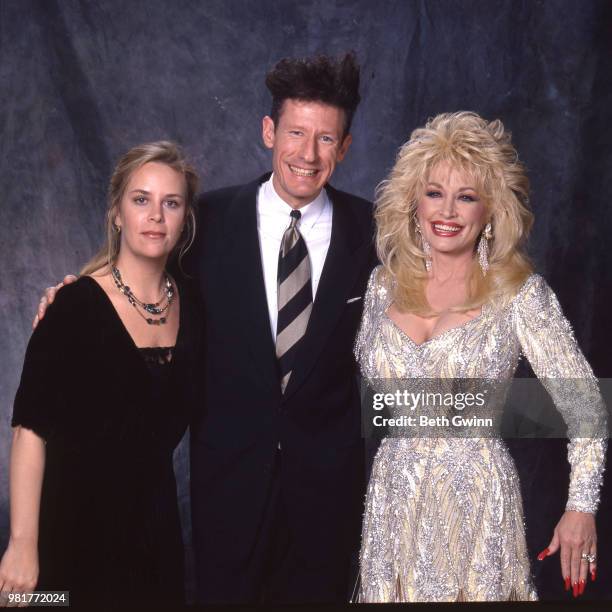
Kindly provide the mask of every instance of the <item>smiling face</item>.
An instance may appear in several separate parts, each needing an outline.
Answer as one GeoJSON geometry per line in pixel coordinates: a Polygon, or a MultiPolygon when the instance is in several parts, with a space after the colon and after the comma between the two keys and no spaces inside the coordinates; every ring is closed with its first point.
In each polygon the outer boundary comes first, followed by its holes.
{"type": "Polygon", "coordinates": [[[432,253],[458,254],[472,253],[479,235],[487,221],[487,208],[483,197],[477,190],[475,182],[468,174],[445,163],[440,163],[431,170],[423,193],[418,200],[417,215],[423,236],[431,246],[432,253]]]}
{"type": "Polygon", "coordinates": [[[276,127],[271,117],[263,118],[262,134],[265,145],[273,151],[274,188],[282,199],[294,208],[298,208],[313,201],[330,178],[337,164],[343,160],[351,142],[351,135],[344,135],[344,110],[321,102],[310,102],[288,99],[284,102],[276,127]]]}
{"type": "Polygon", "coordinates": [[[129,179],[114,220],[115,225],[121,228],[121,254],[129,253],[135,256],[157,259],[166,259],[179,240],[185,219],[186,205],[186,183],[183,175],[165,164],[156,162],[150,162],[143,165],[133,172],[129,179]]]}

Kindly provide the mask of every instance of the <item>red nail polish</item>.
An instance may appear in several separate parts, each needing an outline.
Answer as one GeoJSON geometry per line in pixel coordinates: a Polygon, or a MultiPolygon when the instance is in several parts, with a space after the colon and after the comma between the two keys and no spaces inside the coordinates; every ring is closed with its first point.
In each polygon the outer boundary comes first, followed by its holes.
{"type": "Polygon", "coordinates": [[[591,572],[591,579],[593,583],[596,579],[596,569],[593,569],[591,572]]]}
{"type": "Polygon", "coordinates": [[[579,586],[579,595],[582,595],[584,592],[586,584],[586,582],[584,579],[580,579],[579,586]]]}
{"type": "Polygon", "coordinates": [[[540,562],[541,561],[548,556],[549,552],[549,548],[545,548],[543,551],[538,554],[537,558],[540,562]]]}
{"type": "Polygon", "coordinates": [[[576,598],[578,595],[578,584],[576,581],[572,586],[573,597],[576,598]]]}
{"type": "Polygon", "coordinates": [[[571,585],[571,581],[569,576],[564,579],[564,581],[565,591],[569,591],[571,585]]]}

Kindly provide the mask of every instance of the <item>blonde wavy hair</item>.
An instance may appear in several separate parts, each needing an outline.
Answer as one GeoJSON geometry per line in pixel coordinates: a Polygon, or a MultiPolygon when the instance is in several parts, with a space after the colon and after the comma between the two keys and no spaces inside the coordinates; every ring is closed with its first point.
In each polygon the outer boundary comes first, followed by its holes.
{"type": "Polygon", "coordinates": [[[399,310],[426,316],[435,315],[425,296],[425,283],[428,277],[425,266],[425,255],[416,226],[417,201],[424,194],[430,171],[439,164],[446,163],[452,168],[464,172],[474,180],[477,190],[487,207],[487,220],[491,223],[493,236],[489,241],[489,270],[484,276],[475,256],[473,260],[468,286],[468,300],[452,310],[466,311],[480,306],[487,301],[513,297],[533,269],[524,250],[526,238],[533,222],[533,216],[528,205],[529,184],[525,170],[511,141],[511,137],[499,119],[489,122],[472,112],[443,113],[428,121],[426,125],[413,131],[409,140],[399,150],[395,164],[388,178],[377,186],[375,216],[377,225],[376,250],[384,268],[383,281],[390,286],[395,280],[394,299],[399,310]]]}
{"type": "Polygon", "coordinates": [[[162,163],[183,175],[186,183],[185,210],[185,222],[180,240],[174,248],[169,257],[177,257],[180,265],[181,259],[194,241],[196,226],[194,204],[195,195],[198,189],[198,177],[193,167],[188,164],[182,150],[176,143],[169,141],[158,141],[138,145],[129,150],[118,162],[110,180],[107,201],[108,205],[105,220],[105,241],[98,253],[81,269],[80,274],[85,275],[97,272],[115,263],[120,249],[120,233],[114,222],[127,186],[133,173],[143,165],[150,162],[162,163]]]}

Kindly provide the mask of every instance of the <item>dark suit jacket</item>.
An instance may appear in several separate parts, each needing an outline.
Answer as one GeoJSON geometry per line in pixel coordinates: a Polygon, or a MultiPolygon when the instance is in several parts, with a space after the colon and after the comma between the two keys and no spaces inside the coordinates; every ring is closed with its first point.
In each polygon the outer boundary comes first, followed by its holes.
{"type": "Polygon", "coordinates": [[[293,541],[303,563],[310,568],[344,568],[358,546],[363,499],[363,446],[361,438],[360,409],[353,346],[360,319],[367,280],[374,265],[372,203],[327,186],[333,209],[331,240],[308,326],[285,395],[281,393],[264,285],[256,218],[256,196],[260,184],[268,178],[268,174],[251,183],[203,194],[199,204],[198,237],[189,262],[200,286],[205,309],[204,407],[192,429],[191,460],[192,514],[196,559],[234,568],[247,562],[266,509],[274,458],[281,441],[281,488],[293,541]]]}

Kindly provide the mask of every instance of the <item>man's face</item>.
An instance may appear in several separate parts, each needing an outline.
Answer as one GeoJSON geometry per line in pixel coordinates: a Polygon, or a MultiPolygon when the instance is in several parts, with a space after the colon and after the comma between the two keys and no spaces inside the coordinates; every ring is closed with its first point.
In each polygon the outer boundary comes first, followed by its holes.
{"type": "Polygon", "coordinates": [[[294,208],[299,208],[313,201],[330,178],[337,163],[343,160],[351,142],[351,135],[343,136],[345,115],[343,109],[320,102],[311,102],[289,99],[284,102],[276,127],[269,116],[263,117],[262,134],[265,146],[273,150],[274,188],[282,199],[294,208]]]}

